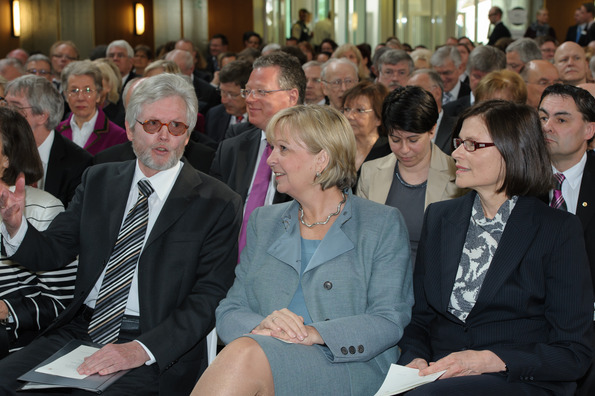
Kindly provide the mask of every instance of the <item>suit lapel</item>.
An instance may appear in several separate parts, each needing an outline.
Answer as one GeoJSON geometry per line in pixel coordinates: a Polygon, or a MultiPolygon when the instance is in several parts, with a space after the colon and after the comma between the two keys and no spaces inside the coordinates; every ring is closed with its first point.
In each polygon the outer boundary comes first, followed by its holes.
{"type": "Polygon", "coordinates": [[[449,167],[439,148],[434,144],[432,144],[431,162],[428,175],[428,180],[425,197],[425,202],[424,209],[431,203],[441,201],[446,195],[445,191],[449,183],[455,179],[454,176],[449,173],[449,167]]]}
{"type": "Polygon", "coordinates": [[[145,246],[149,246],[154,241],[158,238],[173,224],[179,219],[186,210],[188,206],[199,194],[198,187],[202,182],[198,172],[187,163],[182,168],[176,180],[152,229],[145,246]]]}
{"type": "Polygon", "coordinates": [[[297,216],[298,203],[294,201],[283,214],[282,219],[285,231],[273,242],[267,251],[268,254],[292,267],[299,274],[301,271],[301,265],[300,261],[301,257],[301,247],[299,227],[297,216]]]}
{"type": "Polygon", "coordinates": [[[391,153],[390,155],[382,158],[379,162],[377,167],[378,171],[374,172],[373,181],[369,184],[374,187],[369,192],[369,199],[376,202],[385,203],[387,199],[393,179],[393,176],[396,164],[396,156],[391,153]]]}
{"type": "Polygon", "coordinates": [[[257,127],[252,130],[241,133],[245,140],[241,142],[236,161],[237,165],[235,168],[236,174],[236,179],[238,182],[238,191],[243,198],[246,199],[252,178],[252,173],[254,172],[256,165],[261,136],[261,132],[257,127]]]}
{"type": "Polygon", "coordinates": [[[463,248],[468,228],[474,200],[476,193],[470,191],[460,202],[460,206],[447,214],[441,224],[441,228],[440,235],[444,236],[441,240],[439,253],[435,257],[437,260],[435,275],[439,280],[436,284],[441,284],[441,311],[446,313],[448,306],[453,286],[458,269],[463,248]]]}
{"type": "Polygon", "coordinates": [[[108,120],[101,108],[97,107],[98,116],[95,124],[94,129],[84,146],[85,149],[87,150],[95,144],[100,141],[103,135],[108,132],[108,120]]]}
{"type": "Polygon", "coordinates": [[[538,225],[534,224],[534,208],[538,200],[527,197],[519,197],[519,198],[508,220],[501,238],[483,283],[475,305],[470,314],[471,315],[480,311],[489,305],[495,294],[499,292],[502,286],[507,280],[520,263],[527,250],[530,246],[538,230],[538,225]]]}
{"type": "Polygon", "coordinates": [[[63,137],[57,132],[54,132],[54,139],[52,145],[50,149],[50,155],[48,161],[45,182],[44,186],[44,190],[57,191],[58,189],[59,180],[58,178],[60,163],[65,154],[64,142],[62,141],[63,137]]]}
{"type": "Polygon", "coordinates": [[[581,221],[584,231],[595,215],[595,201],[592,200],[595,198],[595,153],[589,152],[587,155],[587,161],[583,173],[577,205],[576,214],[581,221]]]}

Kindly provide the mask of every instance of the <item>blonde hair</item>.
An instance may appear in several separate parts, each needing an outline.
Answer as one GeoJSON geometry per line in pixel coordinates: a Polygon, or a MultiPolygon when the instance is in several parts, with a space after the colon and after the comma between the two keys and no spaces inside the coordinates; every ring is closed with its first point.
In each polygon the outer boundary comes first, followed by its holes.
{"type": "Polygon", "coordinates": [[[527,89],[525,83],[518,73],[506,69],[491,72],[481,79],[475,91],[476,102],[479,102],[494,99],[504,99],[519,104],[524,104],[527,99],[527,89]]]}
{"type": "Polygon", "coordinates": [[[355,138],[350,125],[346,118],[340,112],[329,106],[309,105],[297,105],[278,112],[270,121],[266,129],[267,140],[272,143],[275,139],[275,134],[280,133],[303,145],[311,154],[317,154],[324,150],[327,154],[329,159],[327,167],[314,180],[314,184],[320,184],[323,190],[336,186],[341,190],[352,187],[356,183],[357,173],[355,164],[356,148],[355,138]]]}
{"type": "Polygon", "coordinates": [[[107,95],[107,100],[111,103],[116,104],[120,98],[120,94],[122,83],[122,79],[119,70],[112,60],[105,58],[100,58],[93,61],[94,64],[98,67],[101,72],[102,76],[108,83],[110,87],[110,90],[107,95]]]}
{"type": "Polygon", "coordinates": [[[162,68],[164,71],[164,73],[178,74],[182,73],[178,65],[172,61],[160,59],[150,63],[144,70],[145,77],[149,71],[159,68],[162,68]]]}
{"type": "Polygon", "coordinates": [[[353,44],[349,43],[345,43],[338,47],[332,54],[332,58],[341,58],[346,57],[345,53],[349,51],[353,52],[357,58],[357,62],[358,76],[360,80],[364,80],[369,78],[369,75],[367,75],[363,62],[363,58],[359,49],[353,44]]]}

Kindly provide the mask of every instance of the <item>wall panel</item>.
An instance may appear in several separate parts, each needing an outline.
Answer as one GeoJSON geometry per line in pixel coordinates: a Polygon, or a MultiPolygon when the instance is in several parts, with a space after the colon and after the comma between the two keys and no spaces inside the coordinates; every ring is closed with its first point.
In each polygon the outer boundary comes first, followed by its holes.
{"type": "Polygon", "coordinates": [[[215,0],[208,0],[208,38],[217,33],[222,33],[226,35],[229,41],[229,51],[241,51],[244,47],[242,39],[242,34],[246,31],[254,30],[253,19],[253,5],[251,1],[239,0],[229,0],[225,1],[215,0]]]}

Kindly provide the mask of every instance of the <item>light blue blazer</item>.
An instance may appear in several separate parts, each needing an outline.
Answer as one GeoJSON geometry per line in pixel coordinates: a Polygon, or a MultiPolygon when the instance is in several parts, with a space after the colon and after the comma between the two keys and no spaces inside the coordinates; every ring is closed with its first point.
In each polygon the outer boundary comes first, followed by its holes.
{"type": "MultiPolygon", "coordinates": [[[[325,236],[304,272],[302,282],[306,305],[313,321],[311,325],[317,329],[326,344],[322,349],[331,362],[366,362],[361,364],[378,366],[386,373],[391,363],[395,363],[400,355],[396,345],[410,320],[413,303],[409,237],[403,218],[397,209],[369,201],[349,194],[343,210],[325,236]]],[[[291,202],[258,208],[252,214],[248,223],[247,244],[242,253],[234,284],[216,311],[217,332],[226,344],[249,332],[273,311],[288,307],[298,286],[301,254],[298,209],[298,202],[291,202]]],[[[357,364],[349,366],[352,380],[365,380],[357,364]]]]}

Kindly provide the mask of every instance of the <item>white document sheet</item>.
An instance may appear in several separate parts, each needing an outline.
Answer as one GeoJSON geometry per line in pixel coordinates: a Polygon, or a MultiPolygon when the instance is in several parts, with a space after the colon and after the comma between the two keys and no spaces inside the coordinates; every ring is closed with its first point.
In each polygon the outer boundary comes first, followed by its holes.
{"type": "Polygon", "coordinates": [[[83,379],[87,377],[86,375],[80,375],[76,370],[83,362],[85,357],[91,356],[94,353],[100,349],[98,348],[83,345],[78,347],[69,353],[57,359],[50,363],[35,370],[36,372],[53,375],[75,379],[83,379]]]}
{"type": "Polygon", "coordinates": [[[395,364],[391,364],[389,371],[381,387],[375,395],[376,396],[389,396],[407,391],[427,383],[433,382],[443,374],[446,370],[425,376],[418,376],[419,370],[395,364]]]}

